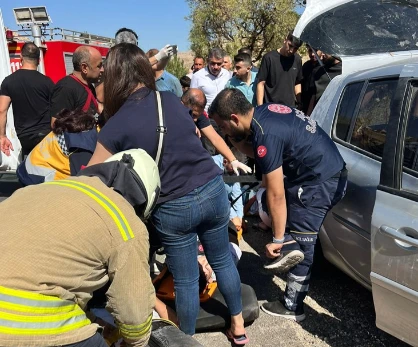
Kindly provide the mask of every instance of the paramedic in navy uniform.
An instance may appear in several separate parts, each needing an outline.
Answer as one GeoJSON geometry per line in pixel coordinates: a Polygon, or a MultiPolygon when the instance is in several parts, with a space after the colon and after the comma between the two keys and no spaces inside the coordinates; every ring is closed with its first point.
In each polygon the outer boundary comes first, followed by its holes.
{"type": "Polygon", "coordinates": [[[269,314],[299,321],[305,319],[303,301],[307,294],[314,252],[314,248],[319,230],[328,211],[344,196],[347,178],[347,173],[343,159],[333,141],[315,122],[296,109],[284,105],[270,103],[254,108],[238,89],[226,89],[219,93],[210,108],[209,113],[219,126],[222,132],[230,137],[233,144],[243,153],[255,159],[261,169],[267,193],[267,200],[272,226],[273,237],[271,242],[266,245],[266,256],[273,260],[264,267],[282,272],[288,272],[286,288],[283,301],[268,302],[262,305],[262,310],[269,314]]]}

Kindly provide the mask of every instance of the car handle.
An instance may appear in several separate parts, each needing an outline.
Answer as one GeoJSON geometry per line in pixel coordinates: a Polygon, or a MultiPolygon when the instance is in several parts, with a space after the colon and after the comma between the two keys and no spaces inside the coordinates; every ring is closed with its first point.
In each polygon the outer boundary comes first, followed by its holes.
{"type": "Polygon", "coordinates": [[[399,232],[399,230],[393,228],[385,225],[380,226],[380,231],[385,234],[393,238],[393,239],[401,241],[409,245],[416,247],[418,247],[418,232],[414,230],[412,231],[417,234],[417,238],[412,237],[404,234],[404,233],[399,232]]]}

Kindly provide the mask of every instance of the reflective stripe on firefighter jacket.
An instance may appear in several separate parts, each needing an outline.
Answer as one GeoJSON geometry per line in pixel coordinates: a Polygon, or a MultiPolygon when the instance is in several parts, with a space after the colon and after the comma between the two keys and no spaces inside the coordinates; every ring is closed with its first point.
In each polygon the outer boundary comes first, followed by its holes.
{"type": "Polygon", "coordinates": [[[135,211],[123,197],[103,184],[98,177],[75,177],[71,179],[49,182],[20,189],[11,197],[0,204],[0,215],[8,213],[8,217],[0,229],[0,236],[5,247],[0,256],[4,271],[0,272],[0,346],[60,346],[83,341],[96,333],[98,326],[88,319],[84,310],[94,291],[103,287],[110,278],[112,282],[107,292],[108,300],[107,307],[114,316],[122,337],[129,339],[133,346],[145,346],[151,333],[152,309],[155,303],[155,293],[149,275],[148,257],[149,253],[148,233],[142,221],[136,216],[135,211]]]}
{"type": "Polygon", "coordinates": [[[0,286],[0,333],[4,334],[21,335],[52,335],[59,334],[73,330],[91,324],[90,320],[86,316],[84,312],[78,305],[73,302],[50,296],[18,290],[8,288],[0,286]]]}
{"type": "Polygon", "coordinates": [[[63,180],[61,181],[47,182],[44,184],[50,184],[73,188],[82,192],[90,197],[94,200],[101,206],[102,206],[115,222],[124,241],[134,238],[134,235],[130,226],[125,217],[118,207],[108,198],[103,194],[94,188],[86,184],[79,182],[71,180],[63,180]]]}

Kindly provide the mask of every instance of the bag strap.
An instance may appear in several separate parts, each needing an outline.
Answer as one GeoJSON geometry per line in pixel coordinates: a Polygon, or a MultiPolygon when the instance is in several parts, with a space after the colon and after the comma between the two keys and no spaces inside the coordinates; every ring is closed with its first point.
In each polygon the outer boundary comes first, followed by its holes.
{"type": "Polygon", "coordinates": [[[155,91],[157,108],[158,119],[158,123],[156,131],[157,131],[157,146],[155,158],[155,161],[160,171],[161,167],[162,159],[164,151],[164,135],[167,134],[167,128],[164,121],[165,119],[162,107],[162,96],[159,91],[155,91]]]}
{"type": "Polygon", "coordinates": [[[86,85],[82,82],[75,76],[72,74],[68,75],[83,86],[86,91],[88,95],[86,102],[83,107],[82,110],[82,111],[86,112],[89,110],[91,102],[93,102],[97,112],[98,110],[98,103],[94,95],[88,86],[86,85]]]}

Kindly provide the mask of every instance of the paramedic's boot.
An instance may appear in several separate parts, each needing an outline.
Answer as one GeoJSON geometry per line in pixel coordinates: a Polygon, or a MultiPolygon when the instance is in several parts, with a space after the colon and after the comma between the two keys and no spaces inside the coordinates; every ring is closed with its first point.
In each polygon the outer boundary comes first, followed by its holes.
{"type": "Polygon", "coordinates": [[[264,267],[265,269],[270,270],[274,270],[278,272],[283,273],[287,272],[293,267],[303,261],[304,257],[304,253],[301,251],[298,243],[292,239],[284,243],[282,248],[281,248],[279,256],[268,263],[264,267]]]}
{"type": "Polygon", "coordinates": [[[286,307],[282,301],[276,301],[272,302],[267,302],[261,305],[261,310],[270,315],[281,317],[286,319],[293,320],[299,322],[305,320],[306,316],[305,315],[303,306],[295,311],[292,311],[286,308],[286,307]]]}

